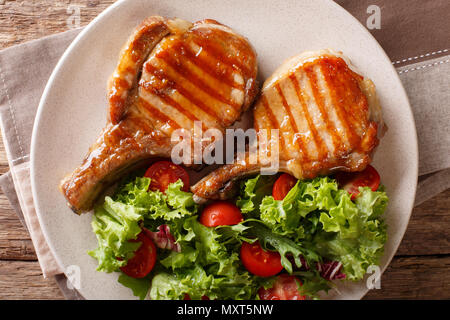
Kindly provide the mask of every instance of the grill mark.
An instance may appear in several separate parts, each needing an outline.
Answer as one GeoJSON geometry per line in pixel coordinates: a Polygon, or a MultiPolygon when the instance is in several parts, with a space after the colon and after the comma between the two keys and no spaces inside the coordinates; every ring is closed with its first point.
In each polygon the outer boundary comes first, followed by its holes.
{"type": "Polygon", "coordinates": [[[279,84],[280,83],[276,83],[275,88],[281,99],[285,110],[287,112],[290,124],[293,130],[293,137],[302,153],[303,160],[306,162],[309,161],[309,155],[300,137],[296,137],[296,135],[299,131],[290,107],[285,97],[279,84]]]}
{"type": "Polygon", "coordinates": [[[339,120],[344,126],[346,131],[349,135],[350,148],[356,145],[360,139],[352,125],[355,121],[352,113],[346,111],[349,110],[348,100],[343,93],[342,86],[343,85],[342,81],[337,81],[336,76],[332,76],[330,69],[331,68],[336,69],[336,66],[331,66],[329,59],[324,59],[320,65],[320,69],[323,75],[329,91],[330,92],[331,100],[336,109],[336,113],[339,120]],[[325,63],[329,68],[325,68],[325,63]],[[341,104],[345,104],[344,106],[341,104]]]}
{"type": "Polygon", "coordinates": [[[150,86],[145,83],[143,84],[141,83],[140,87],[145,91],[156,96],[161,99],[163,103],[171,106],[192,121],[199,121],[199,120],[195,115],[185,108],[181,106],[178,102],[171,98],[170,95],[160,91],[154,87],[150,85],[150,86]]]}
{"type": "MultiPolygon", "coordinates": [[[[242,37],[233,34],[231,30],[227,31],[220,29],[215,29],[214,32],[215,34],[219,35],[219,38],[227,40],[223,42],[225,42],[233,44],[233,47],[237,49],[237,51],[241,52],[243,58],[248,57],[252,59],[256,58],[255,53],[248,44],[246,40],[242,37]]],[[[246,65],[242,63],[242,60],[232,59],[234,61],[238,61],[238,65],[248,73],[252,72],[246,65]]],[[[197,28],[194,32],[200,32],[197,28]]]]}
{"type": "Polygon", "coordinates": [[[314,124],[313,120],[311,119],[311,115],[309,114],[308,109],[302,95],[299,83],[294,72],[289,75],[289,78],[294,87],[296,94],[297,92],[297,97],[302,108],[302,112],[306,119],[309,127],[315,144],[317,148],[318,154],[318,160],[321,160],[325,158],[327,154],[327,148],[323,140],[318,133],[318,131],[314,124]]]}
{"type": "MultiPolygon", "coordinates": [[[[212,64],[201,58],[201,53],[197,56],[192,50],[189,46],[185,46],[182,42],[180,45],[185,52],[185,56],[189,61],[200,69],[204,72],[208,74],[212,77],[217,79],[218,76],[223,76],[220,80],[229,86],[240,90],[244,90],[244,85],[235,82],[232,76],[233,72],[227,64],[227,72],[220,75],[219,73],[211,71],[217,66],[212,65],[212,64]]],[[[221,64],[226,65],[220,61],[217,62],[221,64]]],[[[207,51],[202,48],[202,51],[207,51]]]]}
{"type": "Polygon", "coordinates": [[[173,128],[176,129],[180,129],[181,127],[177,122],[167,116],[163,113],[156,107],[151,104],[145,100],[141,98],[139,100],[139,104],[143,106],[150,114],[158,120],[164,122],[168,124],[173,128]]]}
{"type": "Polygon", "coordinates": [[[197,38],[192,40],[194,43],[201,47],[217,60],[233,70],[236,68],[242,70],[246,74],[250,74],[251,70],[247,66],[237,59],[235,59],[223,54],[223,48],[215,46],[210,39],[199,39],[197,38]]]}
{"type": "Polygon", "coordinates": [[[175,79],[171,79],[170,76],[165,73],[161,70],[157,70],[151,63],[146,63],[145,67],[147,71],[151,74],[155,76],[162,81],[166,80],[170,81],[172,86],[182,95],[193,104],[200,107],[202,110],[208,114],[215,120],[223,126],[227,126],[223,121],[224,119],[217,114],[215,110],[212,109],[189,93],[189,91],[177,83],[175,79]]]}
{"type": "MultiPolygon", "coordinates": [[[[271,125],[270,127],[273,129],[279,129],[279,124],[268,103],[267,98],[264,94],[262,94],[261,99],[268,118],[271,125]]],[[[284,140],[281,136],[280,138],[281,150],[285,149],[284,148],[284,140]]],[[[271,139],[271,131],[270,133],[270,137],[267,138],[270,139],[271,139]]]]}
{"type": "Polygon", "coordinates": [[[320,92],[324,92],[323,97],[324,104],[328,112],[332,114],[332,121],[336,128],[342,126],[343,130],[343,134],[339,134],[343,146],[348,152],[352,147],[355,141],[355,134],[350,126],[346,116],[346,112],[343,107],[339,100],[336,99],[336,95],[335,88],[330,81],[329,76],[330,78],[329,69],[325,66],[325,62],[323,60],[318,63],[316,71],[316,77],[318,78],[322,76],[322,80],[320,84],[318,83],[320,87],[320,92]],[[328,93],[328,101],[330,105],[327,108],[327,100],[325,97],[328,93]]]}
{"type": "Polygon", "coordinates": [[[184,107],[171,97],[168,95],[163,94],[159,97],[163,100],[163,102],[172,106],[185,115],[192,121],[200,121],[202,125],[202,130],[203,132],[207,130],[209,128],[208,127],[205,123],[205,122],[196,117],[193,113],[189,112],[187,108],[184,107]]]}
{"type": "MultiPolygon", "coordinates": [[[[141,80],[139,84],[141,89],[159,98],[164,104],[169,105],[174,108],[183,115],[193,122],[196,121],[201,121],[202,125],[202,131],[206,131],[209,127],[192,112],[188,109],[193,109],[188,106],[184,106],[179,103],[168,94],[158,89],[144,81],[141,80]]],[[[208,120],[212,125],[214,128],[214,120],[208,120]]],[[[199,108],[200,113],[204,113],[199,108]]],[[[198,108],[192,104],[194,107],[192,108],[198,108]]],[[[203,117],[207,115],[202,114],[203,117]]]]}
{"type": "Polygon", "coordinates": [[[336,151],[341,151],[342,147],[342,142],[340,138],[336,133],[336,128],[332,125],[325,108],[324,99],[320,92],[319,93],[317,78],[313,70],[312,71],[312,66],[305,66],[304,69],[306,73],[310,83],[314,98],[321,114],[327,130],[327,133],[331,136],[332,142],[335,148],[335,155],[340,153],[336,151]]]}
{"type": "Polygon", "coordinates": [[[359,96],[358,102],[361,98],[363,105],[358,104],[357,108],[354,107],[355,103],[353,99],[348,95],[345,96],[348,104],[347,109],[353,118],[353,122],[359,125],[358,129],[361,131],[361,135],[363,135],[367,125],[368,125],[368,117],[369,109],[368,100],[366,96],[363,92],[360,86],[360,81],[363,81],[364,78],[351,70],[347,66],[347,72],[351,75],[350,84],[354,89],[353,91],[354,95],[356,90],[359,96]]]}
{"type": "MultiPolygon", "coordinates": [[[[164,103],[169,105],[173,107],[192,121],[201,121],[196,116],[185,108],[182,107],[178,102],[173,99],[169,95],[160,93],[158,96],[164,103]]],[[[155,89],[154,94],[156,94],[156,90],[155,89]]]]}
{"type": "MultiPolygon", "coordinates": [[[[362,80],[362,77],[358,75],[349,69],[343,60],[339,58],[336,69],[339,66],[344,65],[344,72],[337,73],[335,77],[332,78],[335,88],[338,88],[338,93],[340,100],[342,100],[344,104],[344,108],[350,120],[352,127],[358,126],[355,130],[358,136],[357,128],[362,134],[364,130],[361,122],[364,118],[360,119],[357,111],[361,108],[354,108],[354,101],[350,97],[354,96],[355,90],[352,89],[353,93],[353,96],[348,95],[348,90],[344,90],[344,79],[347,88],[351,87],[353,88],[357,88],[359,94],[363,95],[359,86],[356,79],[362,80]],[[345,73],[346,78],[342,79],[345,73]],[[352,79],[349,81],[348,76],[352,79]]],[[[366,114],[364,111],[364,115],[366,114]]]]}
{"type": "MultiPolygon", "coordinates": [[[[165,50],[163,54],[162,53],[156,56],[172,67],[176,73],[178,73],[188,80],[195,86],[213,98],[223,103],[232,107],[237,111],[241,110],[240,109],[240,104],[238,104],[233,101],[228,99],[222,95],[194,73],[187,68],[182,62],[179,62],[174,59],[174,54],[172,54],[171,50],[165,50]]],[[[180,54],[183,56],[181,52],[177,50],[173,53],[180,54]]],[[[222,83],[221,79],[214,77],[218,82],[222,83]]],[[[181,61],[184,59],[180,59],[181,61]]]]}
{"type": "Polygon", "coordinates": [[[198,119],[186,108],[184,108],[171,98],[169,94],[164,91],[166,90],[158,90],[157,86],[151,84],[153,83],[145,82],[142,78],[139,83],[140,93],[140,98],[143,99],[149,103],[154,105],[158,110],[162,110],[164,108],[170,108],[165,112],[173,118],[176,123],[182,123],[184,127],[190,128],[193,122],[198,119]],[[157,102],[153,101],[152,99],[159,101],[157,102]],[[184,123],[186,122],[190,124],[184,123]]]}

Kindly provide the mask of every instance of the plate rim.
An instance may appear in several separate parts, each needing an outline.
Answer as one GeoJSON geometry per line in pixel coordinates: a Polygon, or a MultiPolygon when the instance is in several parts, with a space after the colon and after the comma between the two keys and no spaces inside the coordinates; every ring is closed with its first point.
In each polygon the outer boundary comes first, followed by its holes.
{"type": "Polygon", "coordinates": [[[97,16],[85,27],[82,30],[74,39],[64,52],[58,61],[50,76],[40,99],[33,126],[31,141],[30,158],[30,176],[33,202],[41,229],[52,254],[60,267],[64,267],[64,266],[53,245],[48,234],[48,231],[41,215],[38,203],[35,199],[38,199],[38,195],[36,191],[35,166],[36,154],[36,138],[39,127],[40,120],[42,115],[47,98],[53,86],[56,77],[62,67],[63,66],[73,50],[89,31],[94,27],[96,23],[122,3],[129,0],[119,0],[108,7],[97,16]]]}
{"type": "MultiPolygon", "coordinates": [[[[54,258],[60,267],[65,267],[53,245],[43,217],[38,202],[34,199],[39,199],[36,190],[36,177],[35,173],[36,149],[36,141],[41,117],[44,111],[44,106],[58,74],[68,59],[72,52],[82,40],[95,26],[95,24],[124,3],[131,0],[119,0],[108,7],[92,20],[75,38],[62,55],[51,74],[40,99],[33,126],[31,141],[30,160],[30,176],[33,201],[40,226],[46,241],[54,258]]],[[[386,268],[390,265],[403,239],[411,218],[417,189],[418,170],[419,166],[418,139],[414,116],[408,96],[399,75],[385,51],[381,45],[362,23],[343,7],[332,0],[322,0],[322,2],[327,2],[338,10],[362,30],[366,37],[369,37],[382,54],[384,59],[389,62],[391,70],[395,75],[395,79],[400,86],[401,93],[408,107],[404,111],[407,116],[412,122],[412,126],[414,143],[413,144],[414,150],[410,150],[414,153],[414,172],[416,179],[411,192],[414,196],[409,202],[406,212],[408,221],[401,232],[401,239],[392,254],[388,257],[384,266],[381,271],[381,275],[385,273],[386,268]]],[[[369,289],[365,286],[360,298],[361,299],[368,293],[369,289]]]]}
{"type": "MultiPolygon", "coordinates": [[[[351,18],[363,31],[369,37],[376,43],[376,45],[390,64],[390,67],[394,72],[396,79],[400,85],[401,92],[407,103],[408,109],[408,116],[413,124],[414,147],[414,151],[413,151],[415,155],[414,160],[415,160],[414,173],[416,177],[412,192],[414,196],[410,202],[408,209],[408,221],[405,225],[401,233],[401,239],[395,249],[387,260],[384,266],[381,271],[380,277],[383,275],[387,268],[391,263],[401,244],[410,222],[411,217],[414,206],[417,190],[418,181],[419,163],[419,149],[418,142],[417,129],[415,120],[408,95],[398,73],[391,60],[384,49],[378,41],[360,21],[344,8],[340,5],[332,0],[328,0],[338,7],[345,11],[351,18]]],[[[366,296],[370,289],[365,285],[364,292],[360,298],[360,300],[366,296]]]]}

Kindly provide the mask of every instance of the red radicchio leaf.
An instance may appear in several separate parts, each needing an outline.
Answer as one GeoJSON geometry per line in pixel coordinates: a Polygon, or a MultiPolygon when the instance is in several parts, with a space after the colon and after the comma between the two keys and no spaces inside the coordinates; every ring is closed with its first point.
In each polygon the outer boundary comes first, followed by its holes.
{"type": "MultiPolygon", "coordinates": [[[[342,263],[337,261],[326,261],[321,263],[317,262],[316,264],[316,268],[319,272],[322,278],[323,278],[330,281],[332,280],[345,279],[346,275],[341,271],[342,265],[342,263]]],[[[306,261],[303,256],[300,256],[300,260],[302,264],[302,268],[308,270],[310,269],[306,261]]]]}
{"type": "Polygon", "coordinates": [[[343,279],[347,276],[341,271],[342,265],[342,263],[337,261],[326,261],[328,262],[318,263],[317,262],[316,267],[320,274],[324,279],[329,280],[343,279]]]}
{"type": "Polygon", "coordinates": [[[172,250],[177,252],[181,252],[181,248],[179,244],[175,243],[175,239],[171,233],[170,234],[170,229],[168,225],[164,224],[158,227],[156,232],[153,232],[145,229],[149,237],[153,240],[155,244],[158,248],[172,250]]]}

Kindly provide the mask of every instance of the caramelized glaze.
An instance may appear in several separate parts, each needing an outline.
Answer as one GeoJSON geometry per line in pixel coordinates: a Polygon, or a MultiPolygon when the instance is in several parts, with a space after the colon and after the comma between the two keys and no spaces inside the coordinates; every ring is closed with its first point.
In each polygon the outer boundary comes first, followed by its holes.
{"type": "Polygon", "coordinates": [[[147,19],[137,28],[123,49],[117,67],[108,84],[109,116],[108,123],[81,166],[63,180],[60,187],[70,206],[75,212],[80,213],[89,210],[102,190],[132,168],[146,162],[153,157],[170,158],[173,145],[170,137],[174,130],[181,129],[193,131],[195,121],[202,121],[202,130],[213,128],[223,131],[240,117],[241,113],[247,109],[253,101],[257,93],[256,80],[257,69],[256,55],[247,40],[227,27],[212,20],[204,20],[194,24],[178,19],[171,20],[155,16],[147,19]]]}
{"type": "Polygon", "coordinates": [[[375,133],[366,130],[372,125],[368,118],[368,106],[367,99],[358,84],[363,78],[351,70],[342,58],[331,56],[324,56],[303,64],[291,71],[284,77],[272,83],[269,88],[265,88],[260,99],[255,108],[255,119],[258,129],[279,129],[281,145],[280,160],[285,161],[293,160],[296,166],[300,167],[302,172],[297,173],[297,177],[311,177],[318,175],[316,171],[319,166],[321,171],[342,165],[346,156],[354,152],[370,152],[362,142],[368,132],[375,143],[369,145],[369,149],[378,143],[375,133]],[[299,130],[298,118],[292,114],[297,108],[307,123],[306,131],[299,130]],[[290,96],[291,104],[287,102],[286,93],[281,89],[290,87],[295,90],[295,100],[290,96]],[[259,108],[265,112],[270,122],[259,121],[261,114],[259,108]],[[306,147],[313,141],[314,149],[306,147]],[[280,119],[284,119],[285,125],[280,125],[280,119]],[[267,103],[269,98],[272,102],[279,101],[279,103],[267,103]],[[301,86],[299,80],[303,81],[301,86]]]}
{"type": "MultiPolygon", "coordinates": [[[[281,66],[263,85],[262,93],[255,105],[254,116],[254,126],[260,136],[266,131],[269,136],[272,129],[279,129],[279,141],[270,141],[279,145],[279,171],[290,173],[299,179],[306,179],[330,173],[337,169],[349,171],[362,171],[371,160],[371,156],[379,141],[377,135],[379,119],[370,119],[369,104],[365,92],[375,96],[374,88],[370,81],[352,71],[343,58],[325,49],[316,54],[307,53],[293,58],[281,66]]],[[[256,173],[267,165],[250,163],[250,156],[248,152],[245,161],[224,166],[213,172],[191,188],[198,198],[210,198],[221,197],[220,190],[231,181],[235,180],[247,175],[256,173]]],[[[380,115],[379,105],[372,105],[374,113],[380,115]]]]}

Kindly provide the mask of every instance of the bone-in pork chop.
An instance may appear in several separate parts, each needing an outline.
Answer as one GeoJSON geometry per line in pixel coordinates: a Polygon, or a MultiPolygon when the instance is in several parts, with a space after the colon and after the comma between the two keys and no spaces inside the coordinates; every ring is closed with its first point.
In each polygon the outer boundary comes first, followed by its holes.
{"type": "MultiPolygon", "coordinates": [[[[254,108],[254,126],[259,137],[265,131],[270,138],[272,129],[279,129],[279,140],[269,140],[269,144],[279,144],[279,171],[289,173],[299,179],[307,179],[329,174],[337,170],[350,171],[362,171],[371,161],[372,154],[379,141],[383,125],[380,108],[373,83],[352,70],[344,57],[329,50],[304,53],[287,61],[264,83],[261,94],[254,108]]],[[[198,198],[214,198],[221,197],[221,191],[226,185],[229,190],[229,182],[260,171],[266,164],[262,164],[260,160],[251,162],[251,154],[247,153],[244,160],[221,167],[204,178],[191,188],[198,198]]]]}
{"type": "Polygon", "coordinates": [[[177,129],[193,130],[195,121],[201,121],[203,130],[214,128],[223,131],[237,120],[240,116],[252,103],[257,92],[256,76],[257,72],[256,54],[247,40],[226,26],[212,20],[204,20],[193,24],[179,19],[171,19],[155,16],[147,19],[137,28],[123,49],[117,67],[108,84],[109,111],[107,124],[80,167],[63,179],[60,188],[74,212],[80,213],[90,210],[100,193],[124,174],[154,157],[170,158],[173,145],[171,134],[177,129]]]}

